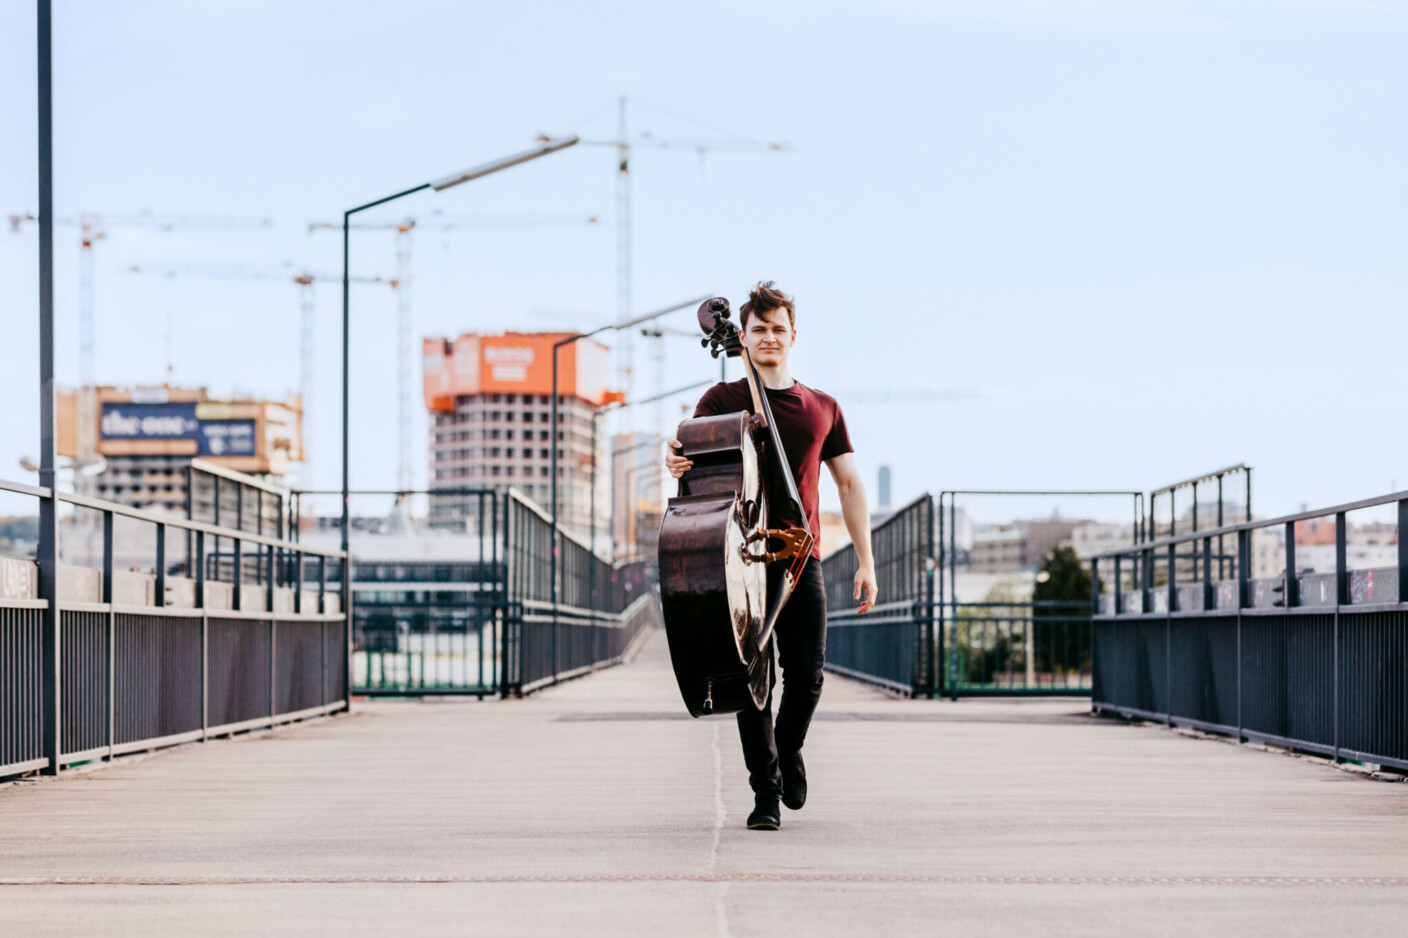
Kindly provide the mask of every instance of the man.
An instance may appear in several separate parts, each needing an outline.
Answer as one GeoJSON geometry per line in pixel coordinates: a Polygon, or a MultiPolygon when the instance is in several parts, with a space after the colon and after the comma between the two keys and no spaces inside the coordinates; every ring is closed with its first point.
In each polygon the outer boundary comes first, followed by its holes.
{"type": "MultiPolygon", "coordinates": [[[[787,358],[796,338],[794,300],[768,282],[758,284],[740,310],[740,336],[759,373],[811,530],[819,535],[818,492],[821,464],[826,464],[837,486],[845,522],[856,551],[859,566],[852,590],[861,614],[872,609],[877,591],[866,501],[840,407],[834,399],[791,378],[787,358]]],[[[747,822],[748,829],[779,830],[781,820],[779,801],[794,811],[804,806],[807,782],[801,751],[823,684],[826,603],[818,540],[774,631],[784,686],[774,727],[771,692],[762,711],[740,711],[736,718],[756,805],[747,822]]],[[[754,410],[746,378],[713,386],[698,402],[694,417],[754,410]]],[[[681,443],[671,440],[665,466],[676,479],[691,468],[693,462],[675,452],[681,443]]],[[[780,561],[769,568],[770,586],[788,564],[780,561]]]]}

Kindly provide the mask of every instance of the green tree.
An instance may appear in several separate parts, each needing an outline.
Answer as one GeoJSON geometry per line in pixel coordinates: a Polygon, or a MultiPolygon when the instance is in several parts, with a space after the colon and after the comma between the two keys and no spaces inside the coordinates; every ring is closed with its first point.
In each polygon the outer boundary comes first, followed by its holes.
{"type": "Polygon", "coordinates": [[[1083,672],[1088,668],[1090,655],[1091,574],[1071,546],[1056,547],[1042,563],[1037,575],[1033,593],[1033,618],[1035,657],[1038,669],[1044,672],[1083,672]]]}
{"type": "Polygon", "coordinates": [[[36,540],[38,536],[38,518],[31,516],[23,516],[19,517],[0,517],[0,538],[12,540],[36,540]]]}
{"type": "Polygon", "coordinates": [[[957,617],[957,648],[959,681],[967,685],[996,685],[1010,672],[1022,673],[1025,664],[1013,659],[1012,628],[1021,621],[1012,618],[1021,615],[1026,602],[1016,594],[1012,581],[1000,580],[991,587],[983,598],[984,606],[960,605],[957,617]]]}

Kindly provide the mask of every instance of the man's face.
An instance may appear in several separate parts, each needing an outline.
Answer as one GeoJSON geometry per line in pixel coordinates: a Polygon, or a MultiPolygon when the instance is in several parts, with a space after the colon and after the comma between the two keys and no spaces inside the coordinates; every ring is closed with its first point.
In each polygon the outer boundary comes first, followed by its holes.
{"type": "Polygon", "coordinates": [[[761,315],[755,314],[749,316],[742,339],[756,365],[773,366],[785,363],[795,338],[795,332],[790,323],[787,310],[779,308],[761,315]]]}

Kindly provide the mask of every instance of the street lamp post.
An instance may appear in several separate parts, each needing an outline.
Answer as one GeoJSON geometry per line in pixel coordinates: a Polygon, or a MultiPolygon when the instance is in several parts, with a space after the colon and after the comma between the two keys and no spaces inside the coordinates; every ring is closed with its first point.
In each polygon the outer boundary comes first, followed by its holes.
{"type": "Polygon", "coordinates": [[[343,234],[342,318],[342,495],[341,544],[344,555],[342,563],[342,610],[346,621],[348,653],[348,686],[350,692],[352,652],[352,619],[350,582],[350,501],[349,478],[350,457],[349,434],[350,359],[350,286],[349,269],[351,217],[360,212],[427,189],[437,192],[499,172],[578,144],[581,138],[574,136],[546,140],[538,147],[412,187],[344,211],[343,234]]]}

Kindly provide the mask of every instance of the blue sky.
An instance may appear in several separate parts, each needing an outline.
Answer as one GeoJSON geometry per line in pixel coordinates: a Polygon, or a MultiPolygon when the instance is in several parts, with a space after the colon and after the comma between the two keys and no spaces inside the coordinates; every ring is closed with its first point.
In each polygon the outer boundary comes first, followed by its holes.
{"type": "MultiPolygon", "coordinates": [[[[302,2],[84,2],[62,3],[55,22],[57,214],[143,211],[273,219],[274,229],[170,233],[115,228],[96,251],[97,376],[104,382],[159,382],[165,374],[168,317],[177,382],[277,396],[297,385],[297,293],[285,283],[172,280],[127,274],[129,264],[301,265],[336,272],[339,239],[305,230],[356,203],[522,148],[541,132],[609,136],[618,94],[630,97],[632,127],[662,136],[739,136],[790,143],[790,154],[641,152],[635,161],[635,307],[642,310],[713,290],[739,298],[755,279],[774,279],[799,299],[796,377],[823,390],[975,387],[976,401],[847,408],[864,477],[891,463],[896,500],[950,487],[1150,487],[1241,460],[1256,466],[1259,514],[1408,488],[1408,446],[1394,429],[1408,416],[1408,373],[1399,362],[1408,329],[1407,2],[1264,0],[1132,4],[1116,0],[525,4],[302,2]]],[[[400,203],[379,218],[507,212],[600,214],[598,226],[417,235],[413,284],[417,333],[586,327],[614,318],[613,154],[581,147],[478,183],[400,203]]],[[[17,237],[0,230],[0,477],[28,479],[15,461],[36,449],[36,234],[32,225],[17,237]]],[[[354,487],[394,483],[394,300],[384,287],[362,286],[354,295],[354,487]]],[[[21,1],[0,7],[0,215],[35,208],[33,9],[21,1]]],[[[333,485],[337,450],[337,293],[319,292],[318,482],[333,485]]],[[[58,229],[59,377],[77,377],[77,233],[58,229]]],[[[709,376],[715,366],[692,341],[666,339],[667,387],[709,376]]],[[[365,231],[353,243],[356,272],[389,275],[395,267],[392,237],[365,231]]],[[[1054,507],[1043,502],[992,506],[994,515],[1054,507]]]]}

